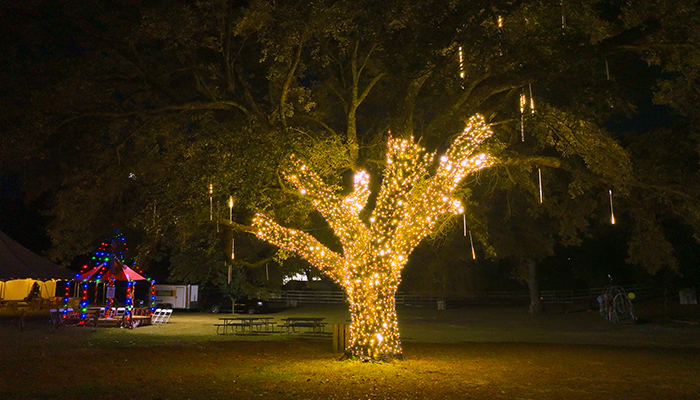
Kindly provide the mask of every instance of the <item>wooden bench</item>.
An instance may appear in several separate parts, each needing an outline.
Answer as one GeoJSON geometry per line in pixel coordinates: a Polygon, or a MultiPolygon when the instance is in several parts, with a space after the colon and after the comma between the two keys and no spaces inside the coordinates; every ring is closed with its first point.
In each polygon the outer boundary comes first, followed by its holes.
{"type": "MultiPolygon", "coordinates": [[[[278,325],[282,328],[284,328],[287,333],[290,333],[290,329],[292,333],[296,333],[300,330],[294,328],[308,328],[308,333],[323,333],[325,330],[326,323],[322,322],[293,321],[287,321],[280,325],[278,325]]],[[[281,328],[280,333],[284,333],[281,328]]]]}
{"type": "Polygon", "coordinates": [[[242,322],[228,322],[230,323],[215,324],[213,325],[217,327],[217,334],[221,334],[225,335],[227,333],[227,329],[228,327],[232,327],[233,328],[231,332],[233,334],[237,333],[238,332],[238,328],[241,328],[241,332],[243,332],[245,328],[250,326],[250,324],[242,322]],[[222,326],[223,328],[223,333],[219,333],[222,326]]]}

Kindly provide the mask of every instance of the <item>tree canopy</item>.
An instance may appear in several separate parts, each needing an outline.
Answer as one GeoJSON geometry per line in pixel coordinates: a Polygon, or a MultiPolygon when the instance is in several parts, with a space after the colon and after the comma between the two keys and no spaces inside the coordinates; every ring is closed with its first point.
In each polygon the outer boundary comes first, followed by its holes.
{"type": "MultiPolygon", "coordinates": [[[[332,188],[349,190],[352,171],[368,170],[373,203],[382,178],[388,133],[397,138],[414,137],[424,147],[442,152],[476,112],[484,116],[495,134],[485,145],[499,163],[467,180],[457,189],[475,239],[490,256],[538,259],[551,254],[556,243],[577,244],[587,235],[592,220],[609,219],[609,192],[614,193],[616,212],[631,221],[630,261],[654,271],[664,266],[676,268],[673,249],[661,227],[669,219],[691,226],[697,238],[700,221],[697,200],[698,147],[696,100],[698,52],[697,5],[690,1],[441,1],[221,1],[35,1],[3,6],[7,32],[3,45],[12,60],[1,67],[12,79],[3,83],[4,100],[3,170],[25,176],[37,191],[55,193],[50,229],[55,259],[68,259],[91,248],[114,222],[137,231],[142,258],[172,257],[174,269],[187,276],[194,256],[203,276],[220,273],[232,227],[243,233],[259,210],[280,223],[314,231],[314,235],[331,247],[338,242],[305,202],[281,180],[280,165],[292,153],[305,160],[332,188]],[[652,97],[668,123],[627,126],[652,97]],[[544,200],[540,205],[538,177],[542,174],[544,200]],[[229,224],[229,195],[234,198],[229,224]],[[209,184],[213,189],[210,220],[209,184]]],[[[253,266],[272,259],[275,250],[259,243],[237,249],[236,262],[253,266]]],[[[438,232],[454,229],[457,220],[447,220],[438,232]]]]}

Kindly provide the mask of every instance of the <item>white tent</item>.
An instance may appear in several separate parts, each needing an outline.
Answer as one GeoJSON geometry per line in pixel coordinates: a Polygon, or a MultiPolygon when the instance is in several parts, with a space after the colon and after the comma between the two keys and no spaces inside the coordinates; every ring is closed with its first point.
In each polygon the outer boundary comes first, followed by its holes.
{"type": "Polygon", "coordinates": [[[28,279],[17,279],[4,282],[5,281],[0,281],[0,299],[5,300],[14,300],[21,301],[29,294],[34,284],[37,283],[41,291],[40,294],[41,298],[47,299],[55,296],[57,280],[53,279],[44,281],[27,278],[28,279]]]}
{"type": "Polygon", "coordinates": [[[35,282],[39,284],[42,298],[49,298],[54,296],[57,280],[65,280],[74,278],[74,273],[58,266],[27,249],[0,231],[0,300],[23,300],[30,292],[35,282]]]}

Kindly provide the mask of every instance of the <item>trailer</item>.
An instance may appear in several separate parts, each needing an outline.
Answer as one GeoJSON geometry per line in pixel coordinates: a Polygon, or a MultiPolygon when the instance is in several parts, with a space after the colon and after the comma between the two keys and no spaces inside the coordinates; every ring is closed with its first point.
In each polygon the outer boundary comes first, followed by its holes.
{"type": "Polygon", "coordinates": [[[155,286],[155,298],[156,308],[189,309],[191,310],[199,308],[199,285],[179,285],[157,284],[155,286]]]}

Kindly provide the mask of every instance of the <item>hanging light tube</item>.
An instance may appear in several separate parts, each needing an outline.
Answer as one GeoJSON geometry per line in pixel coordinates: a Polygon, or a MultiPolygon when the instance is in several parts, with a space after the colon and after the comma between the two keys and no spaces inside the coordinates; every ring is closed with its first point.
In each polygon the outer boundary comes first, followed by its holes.
{"type": "Polygon", "coordinates": [[[210,183],[209,187],[209,191],[210,209],[210,221],[214,220],[213,219],[213,184],[210,183]]]}
{"type": "Polygon", "coordinates": [[[539,199],[541,205],[543,202],[543,197],[542,178],[541,170],[538,166],[538,171],[539,189],[539,199]]]}
{"type": "Polygon", "coordinates": [[[469,231],[469,235],[471,250],[473,259],[476,260],[476,256],[471,231],[469,231]]]}
{"type": "Polygon", "coordinates": [[[526,95],[523,93],[521,93],[520,100],[521,123],[521,141],[524,142],[524,113],[526,102],[526,95]]]}
{"type": "Polygon", "coordinates": [[[611,224],[615,225],[615,220],[613,206],[613,197],[612,190],[609,190],[610,207],[611,215],[611,224]]]}

